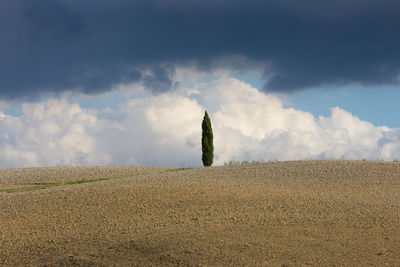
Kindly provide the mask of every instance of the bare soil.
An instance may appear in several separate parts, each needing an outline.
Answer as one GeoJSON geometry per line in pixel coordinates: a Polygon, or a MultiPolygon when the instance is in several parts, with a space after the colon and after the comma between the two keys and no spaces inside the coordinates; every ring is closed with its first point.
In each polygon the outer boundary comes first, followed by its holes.
{"type": "Polygon", "coordinates": [[[0,194],[0,266],[74,266],[213,265],[248,265],[289,266],[307,265],[320,266],[400,266],[400,163],[352,161],[296,161],[191,169],[179,169],[132,167],[31,168],[0,171],[0,188],[31,185],[38,183],[56,183],[104,177],[128,177],[97,182],[60,186],[44,189],[0,194]]]}

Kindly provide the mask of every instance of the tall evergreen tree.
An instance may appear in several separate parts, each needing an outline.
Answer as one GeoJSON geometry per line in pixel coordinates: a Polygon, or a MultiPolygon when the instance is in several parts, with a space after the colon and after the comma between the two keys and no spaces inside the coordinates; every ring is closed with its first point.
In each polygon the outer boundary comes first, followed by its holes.
{"type": "Polygon", "coordinates": [[[213,162],[213,154],[214,150],[213,141],[213,134],[211,124],[211,122],[208,114],[206,110],[205,113],[202,123],[202,157],[203,165],[206,167],[211,166],[213,162]]]}

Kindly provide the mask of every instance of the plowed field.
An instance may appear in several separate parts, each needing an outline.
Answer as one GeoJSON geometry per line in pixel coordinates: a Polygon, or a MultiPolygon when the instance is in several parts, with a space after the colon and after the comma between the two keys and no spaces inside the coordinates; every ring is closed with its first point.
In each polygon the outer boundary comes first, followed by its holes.
{"type": "Polygon", "coordinates": [[[362,266],[400,266],[400,163],[352,161],[294,161],[205,168],[185,169],[130,167],[67,167],[0,170],[0,266],[89,266],[182,265],[253,265],[286,266],[310,265],[319,266],[333,265],[362,266]]]}

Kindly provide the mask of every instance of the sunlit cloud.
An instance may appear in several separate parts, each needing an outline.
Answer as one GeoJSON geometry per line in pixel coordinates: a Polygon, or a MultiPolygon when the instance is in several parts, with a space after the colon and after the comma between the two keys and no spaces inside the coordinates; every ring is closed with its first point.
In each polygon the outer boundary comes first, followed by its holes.
{"type": "MultiPolygon", "coordinates": [[[[264,93],[244,82],[226,75],[206,82],[200,80],[200,75],[194,75],[188,88],[182,80],[177,90],[155,95],[149,94],[134,98],[128,98],[116,107],[102,110],[86,109],[75,103],[71,103],[67,98],[49,99],[36,103],[23,103],[21,115],[0,115],[0,168],[35,166],[64,165],[155,165],[182,166],[201,166],[201,122],[204,111],[208,110],[211,118],[215,139],[215,164],[219,165],[230,160],[257,160],[342,159],[394,160],[400,158],[400,129],[392,129],[385,126],[376,126],[355,116],[339,107],[333,107],[329,117],[316,117],[311,113],[284,106],[279,96],[264,93]]],[[[189,72],[185,74],[180,73],[178,78],[193,74],[189,72]]]]}

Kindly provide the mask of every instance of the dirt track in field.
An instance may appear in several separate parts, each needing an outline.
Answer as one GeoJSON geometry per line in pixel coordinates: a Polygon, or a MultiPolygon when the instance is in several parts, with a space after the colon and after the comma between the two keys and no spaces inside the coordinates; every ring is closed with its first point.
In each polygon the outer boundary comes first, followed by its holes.
{"type": "Polygon", "coordinates": [[[310,265],[319,266],[333,265],[362,266],[400,266],[400,163],[349,161],[297,161],[181,170],[138,167],[38,168],[10,170],[0,170],[0,188],[30,185],[38,183],[56,183],[104,177],[132,176],[127,178],[12,193],[0,192],[0,266],[99,266],[166,265],[253,265],[286,266],[310,265]]]}

